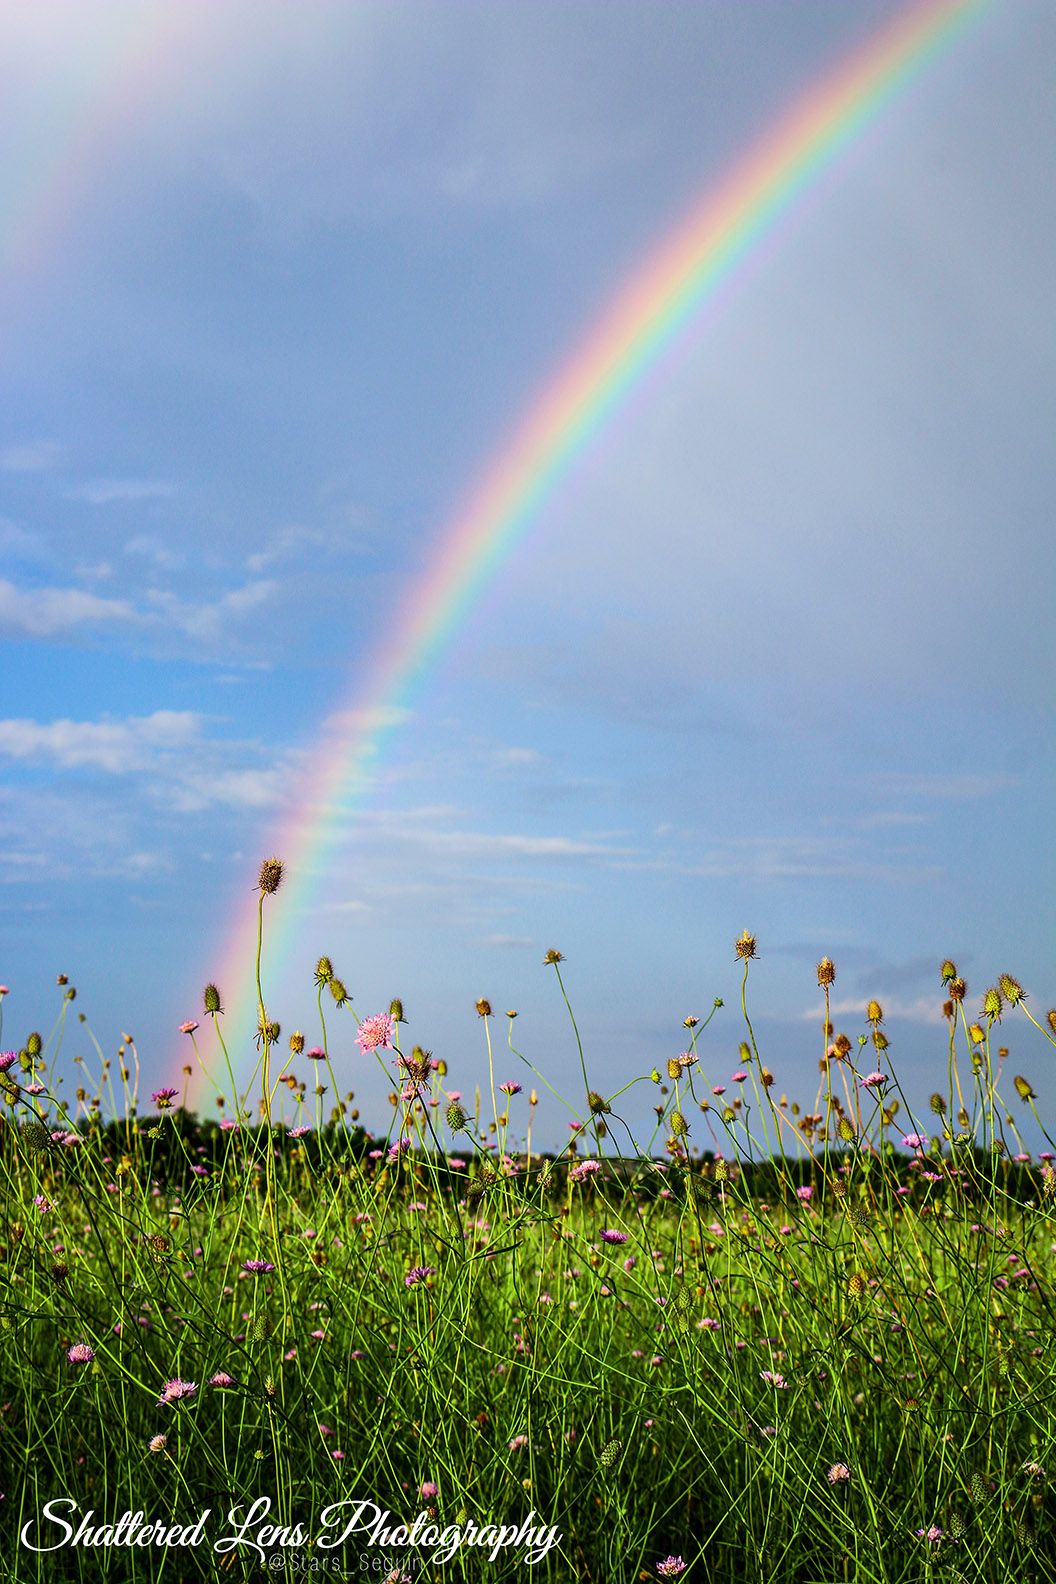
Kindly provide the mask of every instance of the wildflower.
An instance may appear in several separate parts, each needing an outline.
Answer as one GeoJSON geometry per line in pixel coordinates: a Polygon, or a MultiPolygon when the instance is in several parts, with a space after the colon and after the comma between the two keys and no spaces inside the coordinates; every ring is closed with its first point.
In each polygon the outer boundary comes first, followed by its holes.
{"type": "Polygon", "coordinates": [[[528,1435],[521,1433],[512,1438],[508,1444],[508,1450],[513,1451],[520,1450],[528,1446],[529,1442],[528,1435]]]}
{"type": "Polygon", "coordinates": [[[186,1381],[177,1377],[165,1382],[159,1401],[159,1406],[175,1403],[186,1400],[196,1394],[198,1388],[196,1383],[192,1381],[186,1381]]]}
{"type": "Polygon", "coordinates": [[[796,1198],[804,1202],[808,1202],[812,1199],[814,1190],[812,1186],[807,1185],[796,1188],[796,1198]]]}
{"type": "Polygon", "coordinates": [[[591,1175],[601,1171],[601,1165],[597,1160],[589,1159],[578,1163],[571,1168],[569,1174],[570,1178],[576,1181],[584,1181],[591,1175]]]}
{"type": "Polygon", "coordinates": [[[288,1136],[294,1139],[298,1139],[311,1133],[311,1126],[303,1124],[294,1127],[288,1130],[288,1136]]]}
{"type": "Polygon", "coordinates": [[[379,1048],[391,1048],[395,1030],[395,1020],[390,1012],[369,1016],[363,1020],[357,1032],[356,1042],[364,1054],[379,1048]]]}
{"type": "Polygon", "coordinates": [[[274,894],[278,889],[282,881],[284,870],[284,864],[282,860],[276,857],[267,858],[261,863],[258,882],[259,889],[262,894],[274,894]]]}
{"type": "Polygon", "coordinates": [[[261,1274],[271,1272],[276,1268],[274,1264],[266,1260],[258,1258],[244,1260],[242,1268],[250,1274],[261,1274]]]}
{"type": "Polygon", "coordinates": [[[439,1487],[435,1481],[425,1481],[420,1485],[419,1494],[424,1500],[432,1500],[438,1495],[439,1487]]]}
{"type": "Polygon", "coordinates": [[[411,1140],[406,1137],[402,1137],[391,1144],[387,1152],[387,1157],[390,1162],[395,1162],[403,1155],[410,1151],[411,1145],[411,1140]]]}
{"type": "Polygon", "coordinates": [[[319,1047],[315,1047],[304,1052],[308,1059],[316,1061],[321,1061],[326,1060],[326,1054],[325,1050],[319,1047]]]}
{"type": "Polygon", "coordinates": [[[927,1147],[928,1139],[927,1134],[909,1133],[902,1138],[902,1143],[904,1147],[912,1150],[922,1150],[927,1147]]]}
{"type": "Polygon", "coordinates": [[[834,1486],[849,1481],[850,1477],[850,1471],[847,1465],[841,1462],[833,1464],[829,1469],[826,1477],[829,1483],[834,1486]]]}
{"type": "Polygon", "coordinates": [[[665,1578],[674,1578],[683,1573],[688,1565],[680,1555],[670,1555],[656,1565],[657,1576],[665,1578]]]}
{"type": "Polygon", "coordinates": [[[170,1108],[172,1100],[178,1095],[178,1090],[174,1088],[163,1088],[153,1092],[151,1097],[154,1104],[160,1109],[165,1109],[170,1108]]]}
{"type": "Polygon", "coordinates": [[[739,1070],[731,1075],[731,1081],[740,1084],[746,1081],[748,1074],[743,1070],[739,1070]]]}
{"type": "Polygon", "coordinates": [[[236,1382],[233,1376],[224,1371],[219,1371],[210,1377],[208,1384],[219,1389],[228,1389],[235,1386],[236,1382]]]}
{"type": "Polygon", "coordinates": [[[757,956],[756,945],[756,939],[746,928],[734,944],[736,958],[747,961],[757,956]]]}
{"type": "Polygon", "coordinates": [[[562,953],[555,949],[551,949],[546,952],[544,959],[544,965],[555,965],[565,960],[562,953]]]}
{"type": "Polygon", "coordinates": [[[148,1448],[151,1453],[160,1453],[165,1450],[167,1443],[167,1437],[163,1434],[157,1434],[149,1439],[148,1448]]]}
{"type": "Polygon", "coordinates": [[[436,1268],[425,1265],[413,1267],[405,1277],[405,1286],[409,1288],[423,1282],[431,1275],[436,1273],[436,1268]]]}
{"type": "Polygon", "coordinates": [[[760,1378],[764,1383],[772,1386],[776,1389],[787,1389],[787,1383],[781,1374],[770,1370],[760,1371],[760,1378]]]}
{"type": "Polygon", "coordinates": [[[0,1073],[5,1072],[17,1061],[17,1052],[13,1051],[0,1052],[0,1073]]]}
{"type": "Polygon", "coordinates": [[[187,1020],[179,1025],[179,1032],[189,1035],[193,1034],[199,1026],[197,1020],[187,1020]]]}
{"type": "Polygon", "coordinates": [[[45,1194],[38,1194],[33,1199],[33,1204],[41,1214],[46,1214],[51,1212],[55,1207],[45,1194]]]}
{"type": "Polygon", "coordinates": [[[932,1544],[938,1544],[944,1539],[944,1531],[936,1525],[932,1525],[926,1530],[922,1528],[918,1529],[914,1532],[917,1537],[922,1538],[932,1544]]]}
{"type": "Polygon", "coordinates": [[[817,975],[819,987],[827,988],[834,983],[836,976],[835,966],[831,959],[826,956],[817,964],[817,975]]]}
{"type": "Polygon", "coordinates": [[[992,986],[987,989],[983,997],[982,1013],[991,1025],[996,1021],[1000,1022],[1004,1004],[1000,990],[992,986]]]}
{"type": "Polygon", "coordinates": [[[862,1087],[870,1089],[882,1086],[889,1081],[888,1076],[877,1070],[867,1075],[862,1081],[862,1087]]]}
{"type": "Polygon", "coordinates": [[[87,1343],[78,1343],[71,1346],[67,1351],[68,1362],[73,1365],[83,1365],[92,1362],[95,1356],[94,1350],[87,1343]]]}
{"type": "Polygon", "coordinates": [[[622,1245],[628,1241],[628,1234],[624,1231],[613,1229],[602,1229],[599,1234],[602,1241],[608,1244],[617,1245],[622,1245]]]}
{"type": "Polygon", "coordinates": [[[874,1024],[878,1024],[883,1021],[883,1011],[879,1002],[874,999],[868,1002],[866,1010],[866,1020],[874,1024]]]}
{"type": "Polygon", "coordinates": [[[511,1097],[522,1092],[522,1085],[515,1081],[507,1081],[499,1086],[500,1091],[511,1097]]]}

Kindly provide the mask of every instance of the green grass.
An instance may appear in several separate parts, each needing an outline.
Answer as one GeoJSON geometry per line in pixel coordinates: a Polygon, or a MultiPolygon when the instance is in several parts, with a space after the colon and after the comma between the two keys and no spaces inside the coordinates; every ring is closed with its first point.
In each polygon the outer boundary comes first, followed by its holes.
{"type": "MultiPolygon", "coordinates": [[[[899,1086],[875,1002],[850,1040],[825,1031],[819,1097],[802,1107],[777,1094],[751,1027],[746,985],[755,943],[743,935],[743,1081],[718,1098],[711,1090],[707,1023],[683,1029],[690,1056],[609,1096],[590,1089],[589,1060],[572,1034],[582,1089],[567,1099],[580,1128],[559,1160],[530,1149],[533,1094],[488,1093],[474,1117],[448,1101],[458,1076],[409,1052],[386,1134],[374,1139],[316,1087],[336,1096],[358,1018],[324,959],[318,976],[324,1053],[279,1052],[261,996],[260,1087],[201,1121],[175,1105],[141,1117],[133,1044],[84,1080],[68,1107],[55,1072],[71,1002],[67,988],[51,1038],[28,1037],[3,1077],[0,1394],[1,1578],[130,1580],[323,1576],[460,1580],[653,1580],[665,1557],[684,1559],[683,1579],[746,1584],[1052,1579],[1056,1542],[1048,1471],[1055,1471],[1056,1174],[1022,1148],[1004,1089],[1033,1111],[1030,1084],[1000,1077],[998,1016],[1029,1016],[1020,988],[1005,975],[974,1023],[954,971],[943,974],[950,1016],[935,1059],[940,1082],[925,1123],[914,1119],[899,1086]],[[375,1502],[393,1527],[427,1511],[438,1530],[530,1522],[559,1536],[531,1568],[523,1546],[456,1548],[447,1560],[353,1535],[329,1549],[345,1520],[330,1503],[375,1502]],[[65,1546],[38,1557],[18,1537],[53,1545],[65,1532],[41,1513],[57,1497],[79,1504],[71,1523],[114,1524],[126,1510],[190,1529],[208,1508],[199,1546],[65,1546]],[[158,1403],[172,1379],[195,1385],[181,1400],[158,1403]],[[722,1151],[693,1146],[710,1125],[722,1151]]],[[[219,1013],[192,1037],[200,1061],[229,1075],[219,1013]]],[[[493,1078],[493,1015],[478,1006],[493,1078]]],[[[827,1016],[828,971],[820,964],[819,1021],[827,1016]]],[[[398,1049],[373,1051],[391,1078],[398,1049]]]]}

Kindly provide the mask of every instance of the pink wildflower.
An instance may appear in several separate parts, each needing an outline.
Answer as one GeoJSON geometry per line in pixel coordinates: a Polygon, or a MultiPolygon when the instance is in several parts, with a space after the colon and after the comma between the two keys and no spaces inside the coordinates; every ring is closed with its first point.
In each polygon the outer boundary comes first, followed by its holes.
{"type": "Polygon", "coordinates": [[[87,1343],[78,1343],[71,1346],[67,1351],[68,1362],[73,1365],[83,1365],[92,1362],[95,1356],[94,1350],[87,1343]]]}
{"type": "Polygon", "coordinates": [[[439,1487],[437,1483],[433,1481],[426,1481],[421,1484],[419,1493],[422,1498],[430,1501],[438,1495],[439,1487]]]}
{"type": "Polygon", "coordinates": [[[178,1090],[174,1088],[168,1087],[153,1092],[151,1097],[154,1104],[160,1109],[170,1108],[172,1100],[178,1095],[178,1090]]]}
{"type": "Polygon", "coordinates": [[[179,1378],[174,1378],[165,1383],[159,1402],[159,1406],[179,1402],[188,1399],[197,1393],[197,1383],[179,1378]]]}
{"type": "Polygon", "coordinates": [[[199,1026],[198,1022],[194,1020],[188,1020],[179,1025],[179,1032],[189,1035],[193,1034],[199,1026]]]}
{"type": "Polygon", "coordinates": [[[367,1017],[361,1023],[356,1036],[356,1042],[364,1053],[380,1048],[391,1048],[396,1025],[391,1015],[386,1013],[367,1017]]]}
{"type": "Polygon", "coordinates": [[[236,1383],[235,1379],[231,1375],[224,1371],[219,1371],[210,1377],[208,1384],[221,1389],[227,1389],[233,1387],[236,1383]]]}
{"type": "Polygon", "coordinates": [[[670,1555],[655,1566],[658,1577],[669,1578],[677,1577],[686,1570],[687,1564],[681,1556],[670,1555]]]}
{"type": "Polygon", "coordinates": [[[405,1277],[405,1286],[410,1287],[414,1286],[423,1281],[429,1276],[436,1273],[435,1268],[428,1266],[416,1266],[411,1269],[405,1277]]]}
{"type": "Polygon", "coordinates": [[[599,1234],[602,1241],[609,1244],[625,1244],[628,1240],[628,1235],[626,1232],[614,1229],[602,1229],[599,1234]]]}

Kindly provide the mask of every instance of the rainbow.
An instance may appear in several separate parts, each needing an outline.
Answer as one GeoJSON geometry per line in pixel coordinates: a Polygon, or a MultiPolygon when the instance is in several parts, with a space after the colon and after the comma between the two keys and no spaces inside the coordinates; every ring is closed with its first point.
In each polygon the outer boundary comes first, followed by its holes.
{"type": "MultiPolygon", "coordinates": [[[[481,592],[547,500],[642,379],[798,199],[899,93],[985,9],[990,0],[918,0],[801,97],[687,214],[637,270],[530,406],[440,534],[430,566],[409,591],[371,664],[355,684],[346,728],[321,749],[305,782],[312,793],[270,843],[288,866],[283,892],[269,908],[268,959],[282,961],[342,816],[362,797],[387,739],[481,592]]],[[[255,954],[257,894],[247,874],[245,900],[238,908],[209,976],[219,985],[236,1033],[244,1037],[256,1023],[255,954]]],[[[184,1044],[177,1054],[181,1066],[189,1056],[184,1044]]]]}

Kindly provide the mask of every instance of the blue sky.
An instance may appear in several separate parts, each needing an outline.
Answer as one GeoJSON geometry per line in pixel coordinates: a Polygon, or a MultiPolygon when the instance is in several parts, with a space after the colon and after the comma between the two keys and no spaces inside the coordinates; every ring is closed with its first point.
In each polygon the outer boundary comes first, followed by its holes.
{"type": "MultiPolygon", "coordinates": [[[[368,795],[345,810],[286,957],[270,965],[274,1015],[313,1038],[311,964],[328,951],[366,1014],[404,997],[414,1038],[443,1056],[464,1091],[485,1075],[476,997],[519,1009],[519,1046],[571,1092],[575,1049],[542,954],[560,947],[596,1086],[608,1089],[684,1048],[682,1019],[726,998],[704,1051],[715,1084],[737,1065],[735,936],[757,933],[756,1026],[780,1088],[811,1101],[820,1041],[816,959],[835,958],[840,1025],[857,1034],[866,997],[885,1002],[893,1053],[919,1099],[944,1078],[937,963],[953,954],[976,996],[1004,970],[1020,977],[1040,1012],[1052,1002],[1052,393],[1056,366],[1053,12],[1026,0],[992,7],[865,133],[623,409],[500,567],[394,733],[368,795]]],[[[225,949],[225,926],[305,789],[304,768],[347,710],[402,592],[420,576],[455,505],[601,306],[683,212],[803,89],[900,9],[884,3],[469,3],[190,5],[142,94],[129,93],[107,55],[150,12],[161,38],[174,7],[38,3],[0,18],[0,210],[8,236],[0,256],[0,977],[9,984],[4,1044],[48,1023],[62,970],[106,1049],[134,1031],[149,1079],[172,1072],[175,1033],[225,949]],[[65,179],[67,198],[36,236],[32,204],[65,179]]],[[[1046,1046],[1019,1021],[1001,1026],[1012,1066],[1055,1100],[1046,1046]]],[[[381,1085],[353,1056],[348,1024],[345,1071],[369,1121],[385,1124],[381,1085]]],[[[559,1138],[564,1118],[541,1105],[541,1129],[559,1138]]]]}

